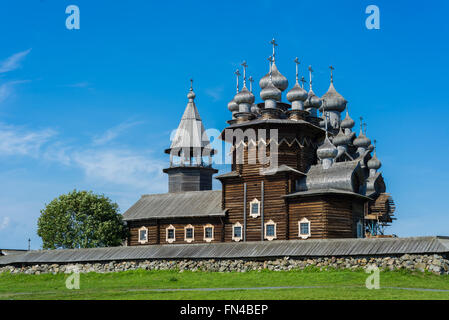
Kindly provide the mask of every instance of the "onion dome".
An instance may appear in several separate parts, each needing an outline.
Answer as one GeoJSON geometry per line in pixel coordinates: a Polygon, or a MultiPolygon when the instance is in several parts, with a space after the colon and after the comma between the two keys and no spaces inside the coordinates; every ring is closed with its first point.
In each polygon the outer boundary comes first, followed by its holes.
{"type": "Polygon", "coordinates": [[[194,99],[195,99],[196,95],[191,87],[190,90],[188,94],[187,93],[187,97],[191,103],[194,99]]]}
{"type": "Polygon", "coordinates": [[[323,107],[321,111],[334,111],[341,112],[345,110],[347,101],[336,91],[333,85],[332,81],[328,90],[322,97],[322,99],[326,101],[326,103],[323,107]]]}
{"type": "Polygon", "coordinates": [[[338,151],[334,144],[331,143],[327,135],[326,136],[326,137],[323,144],[317,149],[317,154],[318,158],[322,160],[327,159],[334,159],[337,155],[338,151]]]}
{"type": "Polygon", "coordinates": [[[349,135],[345,135],[340,126],[340,128],[339,133],[333,138],[332,142],[336,147],[341,146],[348,145],[350,142],[351,144],[351,136],[349,135]]]}
{"type": "Polygon", "coordinates": [[[287,97],[288,101],[292,102],[295,101],[304,101],[308,98],[308,94],[306,90],[305,90],[300,86],[298,82],[296,82],[295,86],[287,93],[287,97]]]}
{"type": "Polygon", "coordinates": [[[376,148],[373,146],[375,145],[371,144],[367,147],[367,150],[371,152],[372,151],[376,148]]]}
{"type": "Polygon", "coordinates": [[[315,94],[313,91],[314,90],[310,90],[308,94],[308,97],[304,104],[306,108],[316,108],[316,109],[320,108],[320,107],[322,103],[321,99],[317,96],[315,94]]]}
{"type": "MultiPolygon", "coordinates": [[[[282,92],[283,91],[288,88],[288,79],[280,73],[276,66],[274,60],[271,66],[271,73],[272,81],[273,85],[277,88],[282,92]]],[[[260,87],[263,89],[268,86],[268,85],[270,81],[270,72],[268,72],[259,82],[260,87]]]]}
{"type": "Polygon", "coordinates": [[[366,137],[362,131],[361,131],[358,137],[353,141],[353,145],[357,147],[365,148],[365,149],[369,147],[371,143],[371,140],[367,137],[366,137]]]}
{"type": "Polygon", "coordinates": [[[272,81],[269,81],[267,85],[262,89],[260,93],[260,97],[265,101],[266,100],[272,100],[279,101],[281,98],[282,93],[280,89],[279,89],[274,85],[272,81]]]}
{"type": "Polygon", "coordinates": [[[367,165],[369,169],[373,169],[377,170],[381,167],[381,163],[379,159],[377,157],[375,152],[373,156],[367,163],[367,165]]]}
{"type": "Polygon", "coordinates": [[[355,121],[351,118],[350,117],[348,111],[346,113],[346,117],[344,119],[341,123],[341,128],[346,129],[352,129],[354,127],[355,123],[355,121]]]}
{"type": "Polygon", "coordinates": [[[239,107],[237,103],[235,102],[234,98],[228,103],[228,107],[229,111],[234,112],[238,111],[239,109],[239,107]]]}
{"type": "Polygon", "coordinates": [[[255,99],[255,98],[252,92],[251,92],[244,86],[240,92],[236,94],[236,95],[234,98],[235,102],[240,105],[241,104],[250,104],[254,103],[255,99]]]}

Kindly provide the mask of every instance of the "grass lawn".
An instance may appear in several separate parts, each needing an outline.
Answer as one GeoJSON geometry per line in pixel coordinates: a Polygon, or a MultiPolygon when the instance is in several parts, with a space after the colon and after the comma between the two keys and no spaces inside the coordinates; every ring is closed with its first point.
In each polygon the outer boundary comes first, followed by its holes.
{"type": "Polygon", "coordinates": [[[80,290],[70,290],[64,285],[68,275],[60,274],[25,275],[21,274],[12,275],[5,273],[0,274],[0,299],[164,299],[259,299],[263,300],[278,299],[284,300],[293,299],[449,299],[449,275],[439,276],[426,273],[413,273],[402,271],[388,271],[380,273],[380,290],[370,290],[365,287],[365,281],[368,275],[362,271],[319,271],[315,269],[289,271],[268,271],[240,273],[193,272],[161,271],[149,271],[141,270],[102,274],[96,273],[80,274],[80,290]],[[167,289],[203,289],[199,290],[163,291],[167,289]],[[420,289],[448,290],[446,292],[420,289]],[[205,288],[217,288],[212,290],[205,290],[205,288]],[[290,288],[292,287],[308,287],[306,288],[290,288]]]}

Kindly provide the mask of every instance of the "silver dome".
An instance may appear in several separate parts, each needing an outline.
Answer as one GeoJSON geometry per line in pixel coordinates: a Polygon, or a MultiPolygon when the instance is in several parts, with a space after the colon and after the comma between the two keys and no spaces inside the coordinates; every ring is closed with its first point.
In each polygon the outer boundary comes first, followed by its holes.
{"type": "Polygon", "coordinates": [[[364,132],[360,132],[359,136],[353,141],[353,145],[357,147],[367,148],[371,144],[371,140],[362,133],[364,132]]]}
{"type": "Polygon", "coordinates": [[[239,110],[239,106],[238,105],[233,98],[228,104],[228,107],[229,111],[234,112],[238,111],[239,110]]]}
{"type": "Polygon", "coordinates": [[[322,160],[325,159],[334,159],[337,155],[338,152],[336,147],[332,144],[327,136],[326,137],[324,142],[317,150],[317,154],[318,158],[322,160]]]}
{"type": "Polygon", "coordinates": [[[190,101],[191,100],[195,99],[196,96],[193,90],[191,89],[187,95],[187,97],[190,101]]]}
{"type": "Polygon", "coordinates": [[[282,94],[282,93],[270,80],[268,84],[268,85],[263,88],[260,93],[260,97],[265,101],[266,100],[271,100],[280,101],[282,94]]]}
{"type": "Polygon", "coordinates": [[[321,108],[325,111],[333,111],[342,112],[345,110],[347,102],[335,89],[332,82],[331,82],[330,86],[328,90],[322,97],[322,99],[326,101],[326,104],[321,108]]]}
{"type": "Polygon", "coordinates": [[[346,116],[342,122],[341,123],[341,127],[344,129],[352,129],[354,127],[355,123],[355,121],[351,118],[350,117],[348,112],[347,111],[346,116]]]}
{"type": "Polygon", "coordinates": [[[304,104],[305,107],[308,108],[320,108],[320,107],[322,103],[321,99],[317,96],[315,94],[313,91],[314,90],[310,90],[308,94],[308,97],[304,104]]]}
{"type": "Polygon", "coordinates": [[[254,94],[247,89],[245,85],[240,92],[235,95],[234,99],[236,103],[240,105],[241,104],[243,103],[250,104],[254,103],[255,99],[254,94]]]}
{"type": "Polygon", "coordinates": [[[333,138],[332,142],[336,147],[341,146],[348,145],[352,140],[352,136],[350,135],[345,135],[340,127],[339,133],[333,138]]]}
{"type": "MultiPolygon", "coordinates": [[[[272,82],[275,87],[282,91],[284,91],[288,86],[288,79],[280,73],[276,66],[274,62],[273,62],[271,66],[272,82]]],[[[270,72],[268,72],[259,82],[259,86],[263,89],[268,86],[268,84],[270,81],[270,72]]]]}
{"type": "Polygon", "coordinates": [[[381,163],[379,159],[377,157],[375,153],[374,153],[373,157],[367,162],[367,165],[369,169],[373,169],[377,170],[381,167],[381,163]]]}
{"type": "Polygon", "coordinates": [[[295,101],[304,101],[308,98],[308,94],[306,90],[304,90],[297,82],[294,87],[288,92],[286,96],[288,101],[292,102],[295,101]]]}

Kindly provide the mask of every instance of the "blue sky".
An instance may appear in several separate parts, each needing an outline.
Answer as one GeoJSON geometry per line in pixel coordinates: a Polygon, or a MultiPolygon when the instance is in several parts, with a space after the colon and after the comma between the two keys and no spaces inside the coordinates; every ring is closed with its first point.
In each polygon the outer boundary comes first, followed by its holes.
{"type": "Polygon", "coordinates": [[[328,65],[333,64],[336,89],[349,101],[350,114],[355,119],[362,115],[368,124],[368,137],[378,140],[378,155],[383,164],[382,170],[397,205],[397,220],[388,231],[400,236],[449,235],[448,198],[448,129],[449,103],[447,92],[449,47],[447,14],[449,6],[447,1],[412,2],[408,1],[219,1],[63,1],[59,0],[23,1],[1,1],[0,11],[0,178],[0,248],[26,248],[28,238],[32,239],[32,248],[37,249],[42,245],[36,233],[36,222],[42,208],[54,198],[75,188],[104,193],[119,204],[123,212],[144,193],[166,192],[167,180],[161,170],[169,161],[162,151],[169,146],[170,132],[176,128],[186,105],[190,76],[195,79],[196,102],[206,127],[222,130],[230,116],[226,106],[235,91],[234,69],[245,59],[249,64],[248,73],[258,81],[268,70],[267,58],[271,53],[270,40],[274,36],[278,41],[277,66],[293,85],[295,70],[293,59],[297,56],[301,60],[300,73],[304,76],[309,63],[315,68],[314,91],[321,96],[329,86],[328,65]],[[67,30],[65,8],[72,4],[78,5],[81,13],[80,30],[67,30]],[[380,7],[380,30],[367,30],[365,9],[370,3],[380,7]]]}

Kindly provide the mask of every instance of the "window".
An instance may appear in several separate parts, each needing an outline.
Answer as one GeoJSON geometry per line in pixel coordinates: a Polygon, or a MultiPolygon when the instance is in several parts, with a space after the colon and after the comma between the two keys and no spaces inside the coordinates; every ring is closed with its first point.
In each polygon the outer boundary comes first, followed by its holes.
{"type": "Polygon", "coordinates": [[[145,227],[141,227],[138,231],[138,242],[142,244],[148,242],[148,229],[145,227]]]}
{"type": "Polygon", "coordinates": [[[185,238],[184,240],[189,243],[193,241],[194,241],[194,228],[193,226],[189,224],[189,225],[185,227],[185,238]]]}
{"type": "Polygon", "coordinates": [[[172,225],[170,225],[170,226],[166,228],[166,241],[169,243],[171,243],[175,241],[175,227],[172,225]]]}
{"type": "Polygon", "coordinates": [[[363,223],[360,219],[357,223],[357,238],[364,238],[363,223]]]}
{"type": "Polygon", "coordinates": [[[204,240],[207,242],[211,242],[214,238],[214,229],[213,225],[209,224],[205,226],[204,227],[204,240]]]}
{"type": "Polygon", "coordinates": [[[260,216],[260,201],[256,199],[254,199],[254,200],[250,202],[250,216],[254,218],[260,216]]]}
{"type": "Polygon", "coordinates": [[[270,241],[274,239],[276,239],[276,223],[273,222],[273,220],[271,220],[266,223],[265,224],[265,239],[269,240],[270,241]]]}
{"type": "Polygon", "coordinates": [[[242,227],[240,223],[238,221],[237,223],[233,225],[232,232],[232,240],[237,242],[242,240],[243,238],[242,231],[242,227]]]}
{"type": "Polygon", "coordinates": [[[308,219],[304,218],[298,222],[299,228],[299,236],[300,238],[305,239],[309,238],[311,235],[310,225],[310,221],[308,219]]]}

